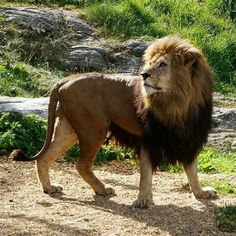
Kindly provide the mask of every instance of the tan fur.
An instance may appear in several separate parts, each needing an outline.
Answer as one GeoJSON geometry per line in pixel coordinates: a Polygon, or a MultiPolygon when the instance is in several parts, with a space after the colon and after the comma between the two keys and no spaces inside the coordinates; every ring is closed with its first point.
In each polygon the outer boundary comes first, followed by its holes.
{"type": "MultiPolygon", "coordinates": [[[[52,162],[61,156],[75,143],[79,141],[81,154],[76,165],[78,172],[97,194],[101,195],[114,194],[114,190],[110,188],[105,188],[104,184],[94,175],[92,169],[95,158],[105,138],[111,124],[115,124],[124,130],[137,136],[143,136],[144,130],[137,116],[135,105],[137,101],[135,96],[139,96],[139,102],[147,109],[151,109],[159,120],[169,126],[177,124],[181,126],[185,117],[189,112],[198,114],[198,105],[211,98],[212,88],[209,66],[202,52],[186,41],[175,37],[167,37],[151,44],[145,52],[143,72],[151,74],[144,83],[141,76],[117,75],[105,75],[96,73],[80,74],[73,75],[63,80],[56,85],[52,92],[49,105],[48,131],[45,144],[40,153],[36,155],[37,163],[38,177],[45,192],[50,193],[61,191],[61,188],[50,183],[48,171],[52,162]],[[161,60],[166,63],[168,67],[159,68],[161,60]],[[141,91],[136,92],[136,84],[141,91]],[[149,83],[152,87],[144,84],[149,83]]],[[[134,202],[134,207],[148,207],[153,203],[151,186],[152,180],[152,169],[147,150],[142,148],[140,154],[141,176],[139,198],[134,202]]],[[[191,186],[196,197],[210,197],[210,192],[202,195],[195,166],[185,168],[191,186]],[[195,172],[192,176],[191,171],[195,172]]]]}

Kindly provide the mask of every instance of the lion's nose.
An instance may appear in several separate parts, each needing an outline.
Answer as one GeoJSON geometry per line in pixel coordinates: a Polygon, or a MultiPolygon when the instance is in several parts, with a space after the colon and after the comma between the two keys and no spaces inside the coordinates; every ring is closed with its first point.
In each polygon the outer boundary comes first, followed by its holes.
{"type": "Polygon", "coordinates": [[[149,73],[141,73],[141,75],[145,81],[149,76],[150,78],[151,74],[149,73]]]}

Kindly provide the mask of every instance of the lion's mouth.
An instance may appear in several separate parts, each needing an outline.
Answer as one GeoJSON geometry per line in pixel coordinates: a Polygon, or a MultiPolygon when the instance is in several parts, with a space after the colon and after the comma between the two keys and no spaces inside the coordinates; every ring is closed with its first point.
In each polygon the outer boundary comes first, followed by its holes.
{"type": "Polygon", "coordinates": [[[163,88],[159,87],[156,87],[155,85],[155,87],[151,85],[146,82],[145,81],[144,86],[152,88],[156,90],[161,90],[163,88]]]}

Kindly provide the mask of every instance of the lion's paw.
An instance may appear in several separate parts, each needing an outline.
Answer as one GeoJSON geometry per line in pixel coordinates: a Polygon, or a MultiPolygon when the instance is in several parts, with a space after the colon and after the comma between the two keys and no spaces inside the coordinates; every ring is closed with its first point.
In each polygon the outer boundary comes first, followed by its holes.
{"type": "Polygon", "coordinates": [[[61,193],[62,193],[63,189],[63,187],[59,185],[55,184],[51,185],[50,187],[46,189],[44,189],[44,193],[48,194],[61,193]]]}
{"type": "Polygon", "coordinates": [[[138,199],[134,201],[132,205],[133,208],[150,208],[153,204],[154,206],[154,203],[152,199],[138,199]]]}
{"type": "Polygon", "coordinates": [[[202,189],[201,193],[195,194],[195,197],[199,199],[210,199],[215,198],[217,197],[217,193],[215,189],[211,187],[206,187],[202,188],[202,189]]]}
{"type": "Polygon", "coordinates": [[[113,188],[109,187],[107,188],[106,189],[107,195],[113,195],[111,196],[115,195],[115,190],[113,188]]]}
{"type": "Polygon", "coordinates": [[[96,195],[105,197],[108,196],[114,196],[115,194],[115,190],[113,188],[109,187],[108,188],[104,188],[102,191],[98,192],[96,192],[96,195]]]}

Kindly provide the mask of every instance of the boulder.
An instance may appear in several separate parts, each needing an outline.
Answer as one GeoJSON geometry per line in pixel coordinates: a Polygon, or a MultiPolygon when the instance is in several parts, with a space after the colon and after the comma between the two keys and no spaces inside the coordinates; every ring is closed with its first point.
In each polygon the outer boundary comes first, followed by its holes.
{"type": "Polygon", "coordinates": [[[130,39],[132,40],[128,40],[128,41],[123,43],[123,49],[127,51],[128,53],[137,57],[142,57],[143,54],[145,50],[149,45],[151,43],[142,40],[140,39],[134,39],[136,40],[130,39]]]}
{"type": "Polygon", "coordinates": [[[13,111],[21,113],[23,115],[33,114],[37,114],[38,115],[44,119],[47,119],[47,114],[49,98],[31,98],[13,97],[9,97],[3,96],[5,97],[0,97],[0,112],[4,112],[4,111],[8,112],[9,111],[13,111]]]}
{"type": "Polygon", "coordinates": [[[64,59],[64,69],[72,71],[103,71],[109,62],[108,62],[106,50],[101,47],[87,46],[80,45],[76,46],[72,46],[70,49],[70,52],[68,57],[64,59]]]}
{"type": "Polygon", "coordinates": [[[219,108],[215,107],[214,109],[213,118],[213,126],[214,128],[229,129],[236,129],[236,108],[219,108]]]}
{"type": "Polygon", "coordinates": [[[76,13],[63,10],[55,10],[47,8],[25,7],[0,7],[0,14],[4,16],[6,22],[12,22],[18,25],[22,28],[33,33],[42,34],[49,33],[53,33],[58,30],[63,26],[64,28],[68,27],[72,29],[83,38],[91,37],[95,34],[95,30],[92,26],[88,25],[85,21],[79,18],[78,14],[74,14],[76,13]]]}

